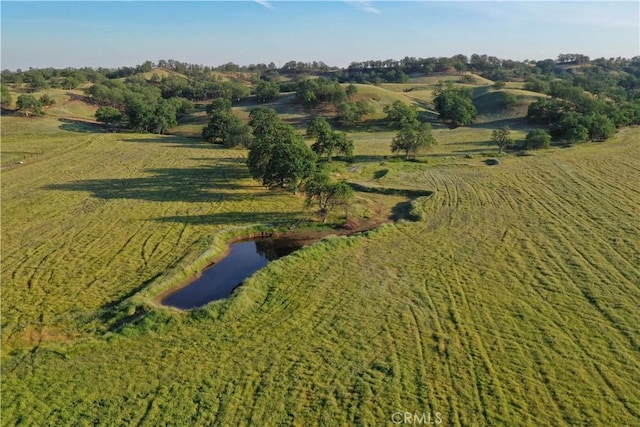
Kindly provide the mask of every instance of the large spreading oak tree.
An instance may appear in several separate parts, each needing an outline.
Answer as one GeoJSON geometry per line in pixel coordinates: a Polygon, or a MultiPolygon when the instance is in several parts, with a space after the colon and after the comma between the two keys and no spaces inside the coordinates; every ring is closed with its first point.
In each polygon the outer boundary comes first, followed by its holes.
{"type": "Polygon", "coordinates": [[[408,160],[411,153],[414,159],[418,153],[427,149],[437,143],[435,138],[432,134],[432,129],[430,124],[424,123],[415,123],[404,124],[392,141],[391,148],[392,152],[405,152],[405,159],[408,160]]]}
{"type": "Polygon", "coordinates": [[[313,174],[316,166],[316,155],[305,143],[293,127],[279,122],[274,122],[255,138],[250,147],[247,163],[251,174],[253,178],[260,181],[265,186],[271,188],[289,188],[295,195],[301,184],[313,174]]]}

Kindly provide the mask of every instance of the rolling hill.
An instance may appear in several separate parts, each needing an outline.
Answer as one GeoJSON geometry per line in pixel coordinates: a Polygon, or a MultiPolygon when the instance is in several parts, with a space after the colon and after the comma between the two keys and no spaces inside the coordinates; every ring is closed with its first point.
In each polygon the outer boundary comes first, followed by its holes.
{"type": "MultiPolygon", "coordinates": [[[[2,425],[394,425],[394,413],[428,414],[448,425],[637,425],[640,418],[640,219],[639,127],[623,128],[608,142],[537,151],[531,156],[502,155],[494,167],[485,162],[498,152],[490,141],[491,130],[515,121],[514,138],[522,140],[530,126],[522,122],[522,107],[540,96],[511,86],[497,92],[487,84],[474,86],[481,122],[460,128],[433,127],[439,144],[413,163],[389,155],[394,130],[361,128],[348,131],[356,146],[353,162],[333,161],[331,175],[354,184],[357,190],[352,214],[360,219],[386,219],[388,223],[366,233],[347,237],[332,236],[271,263],[243,283],[229,298],[186,312],[161,306],[155,298],[226,251],[226,239],[266,227],[294,228],[317,217],[301,195],[264,189],[248,175],[245,150],[226,149],[183,136],[198,135],[206,118],[202,111],[184,117],[172,136],[100,132],[90,124],[92,107],[62,91],[52,91],[57,103],[41,119],[2,115],[2,351],[2,425]],[[514,111],[504,112],[500,103],[506,92],[523,97],[514,111]],[[411,208],[412,220],[391,221],[399,211],[411,208]],[[408,201],[402,191],[430,195],[408,201]]],[[[405,87],[358,85],[358,97],[373,102],[377,111],[396,100],[425,104],[436,81],[420,80],[405,87]]],[[[311,115],[294,104],[290,93],[270,105],[301,130],[311,115]]],[[[243,119],[256,102],[251,97],[233,106],[243,119]]]]}

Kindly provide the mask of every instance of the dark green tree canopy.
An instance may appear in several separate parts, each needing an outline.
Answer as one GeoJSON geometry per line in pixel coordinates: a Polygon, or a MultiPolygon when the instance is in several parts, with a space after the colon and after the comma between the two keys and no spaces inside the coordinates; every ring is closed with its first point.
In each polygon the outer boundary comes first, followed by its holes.
{"type": "Polygon", "coordinates": [[[109,126],[118,124],[122,120],[123,116],[121,112],[117,109],[113,107],[105,106],[101,106],[103,107],[99,107],[95,114],[96,120],[109,126]]]}
{"type": "Polygon", "coordinates": [[[247,163],[251,174],[254,179],[260,180],[262,184],[270,188],[290,188],[295,194],[303,181],[313,174],[316,162],[316,156],[303,141],[301,136],[291,126],[281,123],[275,123],[262,133],[256,136],[250,147],[247,163]]]}
{"type": "Polygon", "coordinates": [[[331,126],[324,117],[319,116],[315,116],[311,121],[307,128],[306,132],[306,136],[313,137],[318,137],[325,134],[331,132],[331,126]]]}
{"type": "Polygon", "coordinates": [[[431,124],[414,122],[414,123],[406,123],[392,140],[391,149],[393,153],[398,152],[405,152],[405,159],[409,160],[409,155],[412,154],[414,160],[418,153],[429,148],[437,143],[437,142],[432,133],[431,124]]]}
{"type": "Polygon", "coordinates": [[[438,88],[436,91],[436,96],[434,100],[435,109],[439,114],[442,121],[449,123],[452,127],[456,127],[472,123],[477,114],[477,110],[473,104],[471,96],[471,92],[463,88],[456,88],[449,84],[444,88],[438,88]]]}
{"type": "Polygon", "coordinates": [[[369,102],[365,100],[360,100],[358,101],[349,101],[341,102],[337,107],[337,114],[336,118],[339,123],[347,127],[351,127],[363,120],[364,115],[371,113],[373,109],[369,102]]]}
{"type": "Polygon", "coordinates": [[[344,181],[332,182],[326,171],[321,170],[315,172],[309,180],[305,184],[303,190],[306,196],[306,204],[309,207],[317,204],[323,223],[326,222],[329,215],[336,207],[342,206],[346,208],[353,197],[353,189],[344,181]]]}
{"type": "Polygon", "coordinates": [[[349,159],[353,154],[353,141],[348,138],[345,132],[335,132],[324,118],[316,116],[311,122],[307,129],[307,136],[316,136],[316,141],[310,148],[319,156],[326,155],[329,162],[333,159],[334,153],[344,154],[349,159]]]}
{"type": "Polygon", "coordinates": [[[17,98],[16,105],[18,111],[22,114],[26,116],[39,116],[43,114],[42,106],[41,102],[31,95],[23,94],[17,98]]]}
{"type": "Polygon", "coordinates": [[[231,111],[232,105],[231,100],[227,98],[215,98],[210,104],[205,107],[205,111],[209,114],[216,112],[227,112],[231,111]]]}
{"type": "Polygon", "coordinates": [[[535,149],[548,148],[550,145],[551,137],[545,130],[541,129],[535,129],[528,133],[525,139],[524,148],[527,149],[535,149]]]}
{"type": "Polygon", "coordinates": [[[511,93],[505,93],[504,92],[503,97],[501,102],[504,109],[510,109],[514,107],[518,104],[519,100],[517,96],[511,93]]]}
{"type": "Polygon", "coordinates": [[[299,81],[296,91],[296,99],[309,109],[323,103],[331,103],[335,105],[347,100],[347,94],[340,84],[336,81],[328,79],[324,77],[320,77],[316,79],[305,79],[299,81]]]}
{"type": "Polygon", "coordinates": [[[280,88],[278,84],[274,82],[261,81],[256,88],[256,98],[259,103],[266,103],[274,101],[278,98],[280,92],[280,88]]]}
{"type": "Polygon", "coordinates": [[[525,82],[523,87],[525,91],[526,90],[545,94],[549,94],[551,90],[549,83],[546,79],[541,79],[536,77],[530,76],[525,82]]]}
{"type": "Polygon", "coordinates": [[[133,129],[143,132],[150,132],[151,124],[158,103],[158,99],[154,97],[149,97],[142,93],[130,93],[126,102],[125,113],[129,120],[129,126],[133,129]]]}
{"type": "Polygon", "coordinates": [[[249,116],[249,120],[248,124],[252,129],[253,135],[257,137],[265,133],[275,126],[281,123],[278,115],[276,111],[270,108],[259,107],[251,110],[249,116]]]}
{"type": "Polygon", "coordinates": [[[230,148],[236,147],[249,148],[253,140],[253,136],[251,132],[251,127],[239,124],[235,125],[235,124],[230,127],[228,134],[223,143],[225,147],[230,148]]]}
{"type": "Polygon", "coordinates": [[[610,118],[603,114],[591,113],[584,118],[589,132],[589,139],[592,141],[604,141],[611,137],[615,134],[616,130],[614,123],[610,118]]]}
{"type": "Polygon", "coordinates": [[[1,95],[0,104],[5,107],[7,107],[11,105],[12,101],[12,97],[10,92],[7,86],[3,85],[0,85],[1,95]]]}
{"type": "Polygon", "coordinates": [[[164,134],[171,128],[177,126],[177,113],[175,104],[169,100],[161,99],[158,103],[156,107],[149,126],[151,132],[159,134],[164,134]]]}
{"type": "Polygon", "coordinates": [[[345,91],[348,98],[350,98],[358,92],[357,86],[356,86],[353,84],[349,84],[346,89],[346,91],[345,91]]]}
{"type": "Polygon", "coordinates": [[[565,101],[553,98],[544,98],[536,101],[529,105],[527,115],[528,119],[538,124],[549,124],[559,120],[565,112],[571,111],[573,107],[565,101]]]}
{"type": "Polygon", "coordinates": [[[209,124],[202,130],[202,136],[206,141],[215,143],[226,144],[227,140],[229,137],[232,129],[242,125],[240,120],[234,116],[230,109],[227,111],[213,111],[210,115],[209,124]]]}
{"type": "Polygon", "coordinates": [[[407,104],[401,101],[396,101],[391,105],[385,106],[383,110],[387,115],[387,119],[390,126],[399,129],[406,125],[411,125],[417,123],[417,110],[415,106],[407,104]]]}
{"type": "Polygon", "coordinates": [[[550,126],[550,133],[555,138],[570,143],[584,142],[588,140],[593,141],[604,141],[614,135],[616,129],[613,121],[605,115],[600,113],[582,114],[574,112],[564,113],[561,118],[550,126]]]}
{"type": "Polygon", "coordinates": [[[346,133],[329,130],[328,132],[324,132],[318,135],[316,142],[310,147],[314,152],[320,156],[327,154],[327,161],[331,162],[333,158],[334,153],[342,154],[348,158],[353,157],[353,147],[354,149],[353,141],[348,138],[346,133]]]}

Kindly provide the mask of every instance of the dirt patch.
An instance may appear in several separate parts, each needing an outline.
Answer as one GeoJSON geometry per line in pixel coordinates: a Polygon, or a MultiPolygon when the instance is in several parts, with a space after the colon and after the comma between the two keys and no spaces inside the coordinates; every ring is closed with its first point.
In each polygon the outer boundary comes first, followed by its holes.
{"type": "Polygon", "coordinates": [[[32,346],[41,344],[45,342],[61,342],[73,340],[79,336],[78,334],[66,332],[53,327],[45,327],[41,328],[36,326],[28,326],[16,333],[12,340],[14,345],[18,347],[32,346]]]}

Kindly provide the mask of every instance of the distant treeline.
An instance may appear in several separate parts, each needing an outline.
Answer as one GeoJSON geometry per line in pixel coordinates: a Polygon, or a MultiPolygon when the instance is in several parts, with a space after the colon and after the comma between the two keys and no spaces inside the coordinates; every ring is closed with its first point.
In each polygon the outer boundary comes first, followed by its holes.
{"type": "Polygon", "coordinates": [[[155,68],[161,68],[191,77],[200,77],[215,71],[233,73],[237,72],[260,73],[267,75],[274,71],[287,75],[310,73],[333,77],[342,82],[375,83],[405,81],[408,75],[420,74],[427,75],[454,71],[459,73],[474,72],[492,80],[506,80],[523,79],[532,75],[561,75],[567,73],[580,73],[592,67],[607,71],[622,71],[640,79],[640,56],[630,58],[602,58],[592,59],[582,54],[561,54],[555,59],[517,61],[508,59],[502,59],[484,54],[474,54],[469,57],[461,53],[450,57],[430,57],[426,58],[406,57],[400,60],[388,59],[353,62],[346,68],[330,66],[321,61],[304,62],[290,61],[279,67],[274,62],[245,65],[239,65],[231,62],[215,67],[182,62],[171,59],[154,62],[148,61],[133,67],[105,68],[94,68],[86,67],[78,69],[70,68],[60,69],[48,68],[10,71],[4,69],[1,74],[3,83],[28,83],[37,85],[43,81],[54,81],[58,87],[73,88],[87,81],[95,82],[103,78],[121,78],[151,71],[155,68]]]}
{"type": "MultiPolygon", "coordinates": [[[[469,71],[496,82],[496,88],[503,87],[505,81],[523,81],[523,89],[549,95],[529,106],[528,119],[545,126],[555,139],[568,141],[605,140],[618,128],[640,123],[640,56],[632,58],[591,59],[582,54],[560,54],[556,60],[526,61],[503,60],[492,56],[474,54],[435,58],[406,57],[401,60],[371,60],[351,63],[347,68],[339,69],[320,62],[288,62],[279,68],[273,63],[244,66],[228,63],[216,68],[171,60],[147,61],[138,66],[113,69],[98,68],[2,70],[2,105],[6,107],[12,103],[6,84],[24,85],[29,93],[51,88],[74,89],[83,87],[88,101],[102,106],[97,119],[111,126],[125,126],[136,130],[163,133],[177,124],[177,118],[192,111],[196,102],[226,99],[230,104],[254,93],[259,103],[273,102],[284,92],[295,92],[295,100],[309,110],[329,103],[336,113],[336,121],[346,126],[354,125],[372,110],[366,101],[354,101],[349,99],[357,89],[353,84],[345,90],[340,83],[378,84],[385,82],[407,82],[410,76],[457,73],[470,78],[469,71]]],[[[437,96],[434,107],[440,114],[441,119],[455,126],[471,123],[475,115],[471,98],[454,87],[437,96]],[[445,105],[461,106],[468,97],[466,111],[453,111],[445,105]]],[[[19,111],[26,115],[39,115],[48,101],[23,94],[16,104],[19,111]]]]}

